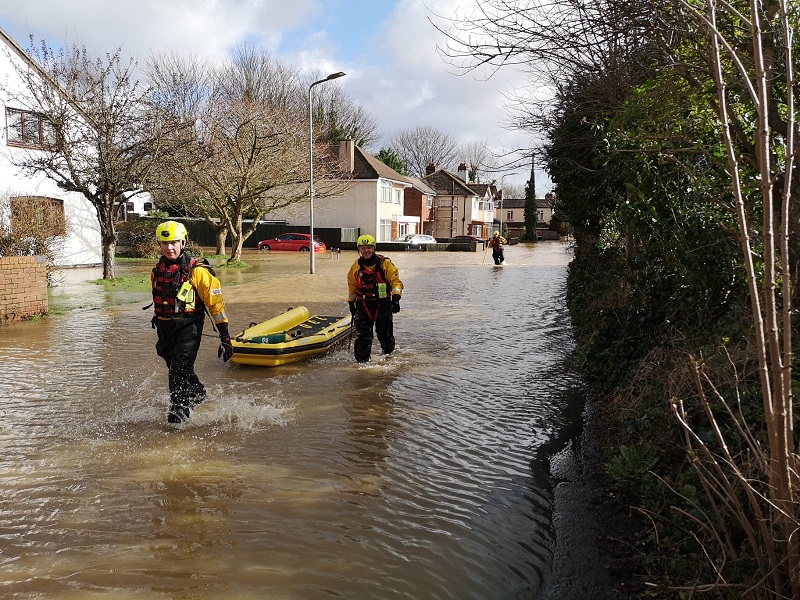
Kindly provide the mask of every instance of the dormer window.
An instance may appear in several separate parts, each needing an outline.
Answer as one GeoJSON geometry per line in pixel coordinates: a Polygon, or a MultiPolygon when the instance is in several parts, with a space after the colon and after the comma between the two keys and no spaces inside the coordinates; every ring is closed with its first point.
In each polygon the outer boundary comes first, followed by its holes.
{"type": "Polygon", "coordinates": [[[6,128],[8,145],[13,146],[48,148],[53,146],[55,137],[52,126],[42,115],[33,112],[7,108],[6,113],[7,124],[6,128]]]}

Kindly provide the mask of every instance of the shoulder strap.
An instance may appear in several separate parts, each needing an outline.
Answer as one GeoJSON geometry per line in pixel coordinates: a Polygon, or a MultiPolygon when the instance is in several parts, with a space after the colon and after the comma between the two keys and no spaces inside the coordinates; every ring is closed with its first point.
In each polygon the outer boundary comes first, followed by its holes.
{"type": "Polygon", "coordinates": [[[195,258],[191,260],[189,266],[189,275],[193,269],[198,266],[208,269],[211,275],[215,276],[215,271],[206,258],[195,258]]]}

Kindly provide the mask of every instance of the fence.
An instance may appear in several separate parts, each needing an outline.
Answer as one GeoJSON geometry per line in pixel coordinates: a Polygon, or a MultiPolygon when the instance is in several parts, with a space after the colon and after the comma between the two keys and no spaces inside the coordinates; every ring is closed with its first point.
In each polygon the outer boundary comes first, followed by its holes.
{"type": "MultiPolygon", "coordinates": [[[[314,227],[314,233],[325,243],[328,248],[336,248],[355,249],[357,239],[360,234],[359,228],[320,228],[314,227]]],[[[306,226],[290,226],[283,222],[264,222],[257,224],[255,232],[246,239],[242,247],[255,249],[259,241],[272,238],[285,232],[308,233],[310,228],[306,226]]],[[[216,232],[205,220],[177,219],[185,225],[188,231],[190,240],[195,244],[212,248],[216,246],[216,232]]],[[[153,219],[153,231],[156,225],[164,219],[153,219]]]]}

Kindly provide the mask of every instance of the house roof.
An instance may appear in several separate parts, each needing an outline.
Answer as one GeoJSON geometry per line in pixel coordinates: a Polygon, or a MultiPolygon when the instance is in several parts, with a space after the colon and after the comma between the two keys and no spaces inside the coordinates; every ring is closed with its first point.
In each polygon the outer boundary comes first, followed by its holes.
{"type": "Polygon", "coordinates": [[[425,182],[421,179],[414,177],[410,176],[406,178],[412,185],[415,188],[427,195],[434,196],[436,195],[436,191],[425,182]]]}
{"type": "MultiPolygon", "coordinates": [[[[503,200],[503,208],[513,209],[516,208],[525,208],[526,199],[522,198],[508,198],[503,200]]],[[[540,198],[536,200],[537,208],[552,208],[552,203],[546,199],[540,198]]]]}
{"type": "Polygon", "coordinates": [[[402,183],[411,184],[409,178],[399,173],[358,146],[354,146],[353,175],[353,179],[376,179],[380,177],[393,180],[402,183]]]}
{"type": "Polygon", "coordinates": [[[426,183],[435,190],[436,194],[441,195],[470,196],[480,196],[484,195],[475,191],[471,185],[467,184],[459,177],[446,169],[441,169],[422,177],[422,181],[426,183]]]}
{"type": "Polygon", "coordinates": [[[502,204],[503,208],[511,209],[520,208],[524,208],[526,202],[524,198],[506,198],[502,200],[502,204]]]}
{"type": "Polygon", "coordinates": [[[491,184],[469,183],[468,186],[480,197],[486,197],[488,193],[488,195],[493,195],[496,191],[495,185],[491,184]]]}

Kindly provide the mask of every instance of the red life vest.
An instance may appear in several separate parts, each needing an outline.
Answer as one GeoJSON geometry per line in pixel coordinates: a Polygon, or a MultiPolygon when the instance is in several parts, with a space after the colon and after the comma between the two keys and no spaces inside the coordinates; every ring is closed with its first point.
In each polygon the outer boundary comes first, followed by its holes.
{"type": "Polygon", "coordinates": [[[178,294],[184,284],[191,281],[191,273],[195,266],[199,265],[209,269],[213,272],[206,259],[192,259],[188,254],[184,253],[180,260],[169,261],[163,256],[153,270],[153,304],[156,317],[171,318],[196,314],[204,311],[205,305],[192,288],[190,298],[179,299],[178,294]]]}
{"type": "Polygon", "coordinates": [[[384,257],[376,254],[374,268],[371,272],[365,270],[366,266],[359,261],[360,268],[356,275],[356,298],[362,302],[367,301],[371,302],[386,301],[390,300],[389,285],[381,266],[384,257]]]}

